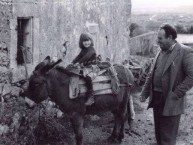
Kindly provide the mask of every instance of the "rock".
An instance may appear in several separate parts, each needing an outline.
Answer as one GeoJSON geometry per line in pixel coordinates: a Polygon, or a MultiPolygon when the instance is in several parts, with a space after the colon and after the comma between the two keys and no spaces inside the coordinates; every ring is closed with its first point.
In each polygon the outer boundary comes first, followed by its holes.
{"type": "Polygon", "coordinates": [[[5,67],[7,67],[9,64],[9,59],[8,55],[6,51],[1,51],[0,54],[0,66],[5,67]]]}
{"type": "Polygon", "coordinates": [[[5,65],[1,63],[1,54],[0,56],[0,84],[1,82],[4,86],[4,84],[8,84],[11,80],[11,71],[6,67],[1,65],[5,65]]]}
{"type": "Polygon", "coordinates": [[[3,101],[6,101],[10,99],[11,97],[11,85],[9,84],[5,84],[1,83],[0,86],[0,91],[1,99],[3,99],[3,101]]]}
{"type": "Polygon", "coordinates": [[[193,139],[191,142],[190,140],[190,145],[193,145],[193,139]]]}
{"type": "Polygon", "coordinates": [[[48,105],[51,107],[54,107],[55,105],[55,103],[51,101],[48,101],[48,105]]]}
{"type": "Polygon", "coordinates": [[[6,125],[1,125],[0,123],[0,136],[4,134],[8,133],[9,129],[10,128],[6,125]]]}
{"type": "Polygon", "coordinates": [[[59,110],[58,110],[56,114],[57,116],[57,118],[61,118],[63,116],[63,112],[59,110]]]}
{"type": "Polygon", "coordinates": [[[55,103],[51,101],[45,100],[45,101],[44,105],[47,113],[50,113],[56,111],[54,110],[55,108],[54,107],[55,103]]]}
{"type": "Polygon", "coordinates": [[[0,49],[3,50],[7,50],[7,46],[5,42],[0,42],[0,49]]]}
{"type": "Polygon", "coordinates": [[[2,91],[2,95],[3,97],[7,95],[11,95],[11,84],[4,84],[2,91]]]}
{"type": "Polygon", "coordinates": [[[90,118],[92,121],[96,121],[100,120],[100,117],[96,115],[92,115],[94,116],[90,116],[90,118]]]}
{"type": "Polygon", "coordinates": [[[186,145],[186,143],[183,143],[181,140],[179,143],[178,141],[176,145],[186,145]]]}
{"type": "Polygon", "coordinates": [[[14,86],[12,86],[11,91],[11,95],[14,96],[19,96],[19,91],[20,93],[21,88],[14,86]]]}
{"type": "Polygon", "coordinates": [[[11,99],[11,93],[9,94],[7,94],[3,96],[3,97],[6,103],[7,102],[11,99]]]}
{"type": "Polygon", "coordinates": [[[12,120],[11,128],[14,128],[16,130],[20,127],[21,121],[20,117],[21,119],[21,115],[19,113],[15,113],[12,120]]]}
{"type": "Polygon", "coordinates": [[[30,99],[26,97],[25,96],[25,100],[26,104],[30,107],[28,108],[33,108],[35,105],[34,101],[33,101],[30,99]]]}
{"type": "Polygon", "coordinates": [[[2,83],[0,83],[0,94],[2,94],[2,87],[5,85],[2,83]]]}

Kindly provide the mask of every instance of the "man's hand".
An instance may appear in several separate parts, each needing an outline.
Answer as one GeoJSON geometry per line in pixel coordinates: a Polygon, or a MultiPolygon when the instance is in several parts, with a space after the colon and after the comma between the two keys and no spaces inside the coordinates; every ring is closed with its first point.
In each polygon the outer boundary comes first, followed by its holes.
{"type": "Polygon", "coordinates": [[[146,97],[144,96],[140,96],[140,102],[145,102],[146,101],[146,97]]]}

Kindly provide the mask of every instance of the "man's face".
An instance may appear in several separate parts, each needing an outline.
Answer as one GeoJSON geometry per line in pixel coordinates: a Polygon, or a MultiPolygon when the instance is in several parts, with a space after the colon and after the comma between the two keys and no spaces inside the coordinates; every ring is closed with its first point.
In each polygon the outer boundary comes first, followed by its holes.
{"type": "Polygon", "coordinates": [[[85,40],[87,41],[83,41],[83,46],[86,48],[90,47],[91,43],[91,40],[85,40]]]}
{"type": "Polygon", "coordinates": [[[157,38],[157,42],[160,47],[163,51],[168,50],[170,48],[170,44],[171,38],[170,37],[166,38],[165,36],[165,32],[162,28],[161,30],[159,30],[157,38]]]}

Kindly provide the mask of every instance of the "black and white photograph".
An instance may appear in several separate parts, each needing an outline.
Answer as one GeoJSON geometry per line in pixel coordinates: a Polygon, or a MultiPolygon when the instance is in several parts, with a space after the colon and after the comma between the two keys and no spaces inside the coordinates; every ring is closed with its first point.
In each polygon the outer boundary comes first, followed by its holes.
{"type": "Polygon", "coordinates": [[[0,0],[0,145],[193,145],[193,0],[0,0]]]}

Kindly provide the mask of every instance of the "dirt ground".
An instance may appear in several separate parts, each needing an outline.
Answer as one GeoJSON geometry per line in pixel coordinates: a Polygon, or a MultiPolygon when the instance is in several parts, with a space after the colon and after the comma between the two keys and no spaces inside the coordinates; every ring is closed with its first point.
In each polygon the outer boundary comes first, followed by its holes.
{"type": "MultiPolygon", "coordinates": [[[[0,125],[8,125],[9,129],[8,133],[0,136],[0,145],[28,145],[32,144],[45,145],[75,145],[74,136],[72,129],[69,122],[68,118],[65,117],[61,118],[51,117],[55,115],[49,112],[45,117],[37,107],[32,109],[28,109],[22,99],[17,99],[16,102],[11,101],[4,104],[4,113],[1,105],[1,114],[0,125]],[[18,123],[20,119],[20,123],[13,128],[10,127],[18,123]],[[39,119],[39,114],[41,116],[39,119]],[[40,119],[43,118],[43,120],[40,119]]],[[[152,145],[155,143],[153,118],[152,109],[146,110],[147,102],[143,103],[139,102],[139,92],[133,95],[134,105],[136,116],[133,122],[133,130],[130,134],[128,131],[128,123],[126,126],[125,133],[125,137],[120,145],[152,145]]],[[[107,143],[107,138],[109,137],[113,127],[113,116],[108,112],[104,113],[100,113],[96,115],[92,116],[85,116],[84,133],[84,139],[85,145],[111,145],[112,143],[107,143]]],[[[186,114],[182,115],[177,141],[177,145],[193,145],[193,89],[187,93],[187,105],[186,114]]],[[[118,145],[117,143],[112,145],[118,145]]]]}
{"type": "MultiPolygon", "coordinates": [[[[147,110],[146,108],[147,106],[147,102],[143,103],[139,103],[139,93],[137,93],[133,96],[134,100],[134,104],[136,115],[136,117],[133,123],[133,130],[134,132],[130,134],[127,133],[128,129],[128,125],[125,131],[126,133],[125,137],[121,145],[150,145],[155,143],[153,118],[152,109],[147,110]]],[[[108,114],[102,115],[99,121],[92,121],[87,124],[85,130],[84,129],[85,140],[85,144],[92,145],[109,145],[106,141],[107,137],[109,136],[112,129],[113,124],[108,122],[112,116],[109,118],[108,114]]],[[[193,89],[188,93],[187,97],[187,99],[188,97],[186,114],[182,115],[177,141],[177,145],[193,145],[193,93],[193,89]]]]}
{"type": "MultiPolygon", "coordinates": [[[[146,107],[147,107],[147,103],[148,101],[144,103],[139,102],[139,93],[135,93],[137,94],[133,95],[135,111],[136,113],[136,117],[133,123],[133,131],[132,133],[128,133],[128,124],[125,131],[125,137],[123,141],[120,145],[152,145],[155,143],[153,118],[152,109],[147,110],[146,107]]],[[[111,114],[109,113],[102,113],[104,114],[100,114],[93,116],[87,116],[85,123],[84,133],[84,137],[85,145],[109,145],[111,144],[107,142],[107,138],[109,137],[112,130],[113,124],[113,119],[111,114]]],[[[187,99],[188,97],[186,114],[182,115],[177,141],[177,145],[193,145],[193,93],[193,89],[188,93],[187,97],[187,99]]],[[[65,144],[74,145],[73,139],[74,135],[70,134],[73,132],[69,131],[71,133],[67,135],[68,140],[69,141],[65,144]]],[[[119,145],[117,144],[112,144],[115,145],[119,145]]]]}

